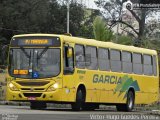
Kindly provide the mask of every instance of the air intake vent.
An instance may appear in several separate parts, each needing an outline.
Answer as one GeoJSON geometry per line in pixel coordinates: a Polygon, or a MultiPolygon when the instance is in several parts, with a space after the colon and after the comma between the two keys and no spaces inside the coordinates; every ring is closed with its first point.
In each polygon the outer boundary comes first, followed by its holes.
{"type": "MultiPolygon", "coordinates": [[[[31,88],[21,88],[21,90],[31,91],[31,88]]],[[[34,90],[41,91],[39,90],[44,90],[44,88],[34,88],[34,90]]]]}
{"type": "Polygon", "coordinates": [[[27,81],[23,82],[25,81],[18,81],[16,82],[22,86],[43,86],[49,83],[49,81],[42,81],[44,82],[40,81],[35,82],[27,81]]]}
{"type": "Polygon", "coordinates": [[[43,94],[41,93],[24,93],[22,94],[26,97],[39,97],[43,94]]]}

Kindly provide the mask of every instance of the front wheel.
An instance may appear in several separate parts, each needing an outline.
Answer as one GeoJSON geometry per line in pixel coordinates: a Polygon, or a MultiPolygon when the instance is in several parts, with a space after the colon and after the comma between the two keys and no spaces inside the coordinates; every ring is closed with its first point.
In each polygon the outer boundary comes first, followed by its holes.
{"type": "Polygon", "coordinates": [[[76,98],[76,102],[71,104],[72,110],[77,111],[81,110],[81,108],[85,101],[85,96],[84,92],[80,89],[77,91],[76,98]]]}
{"type": "Polygon", "coordinates": [[[118,111],[124,111],[131,112],[133,110],[134,106],[135,97],[133,92],[131,91],[129,91],[127,95],[127,100],[126,104],[120,104],[116,106],[118,111]]]}

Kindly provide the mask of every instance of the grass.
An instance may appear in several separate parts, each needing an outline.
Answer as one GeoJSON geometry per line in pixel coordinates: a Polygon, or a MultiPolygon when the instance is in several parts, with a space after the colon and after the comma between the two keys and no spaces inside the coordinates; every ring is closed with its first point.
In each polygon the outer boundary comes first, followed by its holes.
{"type": "Polygon", "coordinates": [[[0,82],[5,82],[6,73],[0,73],[0,82]]]}

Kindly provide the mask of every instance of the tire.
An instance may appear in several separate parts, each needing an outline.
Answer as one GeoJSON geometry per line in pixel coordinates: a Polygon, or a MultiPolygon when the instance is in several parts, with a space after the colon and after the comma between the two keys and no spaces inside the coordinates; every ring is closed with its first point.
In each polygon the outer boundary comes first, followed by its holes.
{"type": "Polygon", "coordinates": [[[75,111],[80,111],[82,107],[83,103],[84,105],[85,99],[85,95],[83,91],[84,90],[79,89],[77,92],[76,97],[76,102],[71,104],[72,110],[75,111]]]}
{"type": "Polygon", "coordinates": [[[135,97],[133,92],[131,91],[129,91],[127,95],[127,99],[126,104],[120,104],[116,106],[117,110],[118,111],[122,111],[131,112],[132,111],[134,107],[135,97]]]}
{"type": "Polygon", "coordinates": [[[44,102],[30,102],[30,109],[38,109],[36,110],[40,109],[44,109],[47,108],[47,104],[44,102]]]}

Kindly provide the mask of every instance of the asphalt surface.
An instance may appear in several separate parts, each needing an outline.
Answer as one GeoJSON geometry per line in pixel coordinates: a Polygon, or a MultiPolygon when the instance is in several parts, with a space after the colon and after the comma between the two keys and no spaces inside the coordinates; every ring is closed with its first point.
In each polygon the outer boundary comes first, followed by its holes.
{"type": "Polygon", "coordinates": [[[42,110],[30,110],[29,106],[16,106],[4,105],[0,105],[0,120],[138,120],[136,119],[143,120],[159,120],[160,118],[160,116],[157,116],[149,114],[149,110],[148,112],[141,111],[125,112],[120,112],[116,111],[116,109],[109,110],[109,109],[105,110],[103,109],[92,111],[81,111],[75,112],[68,108],[69,109],[63,108],[59,109],[50,107],[46,109],[42,110]]]}

